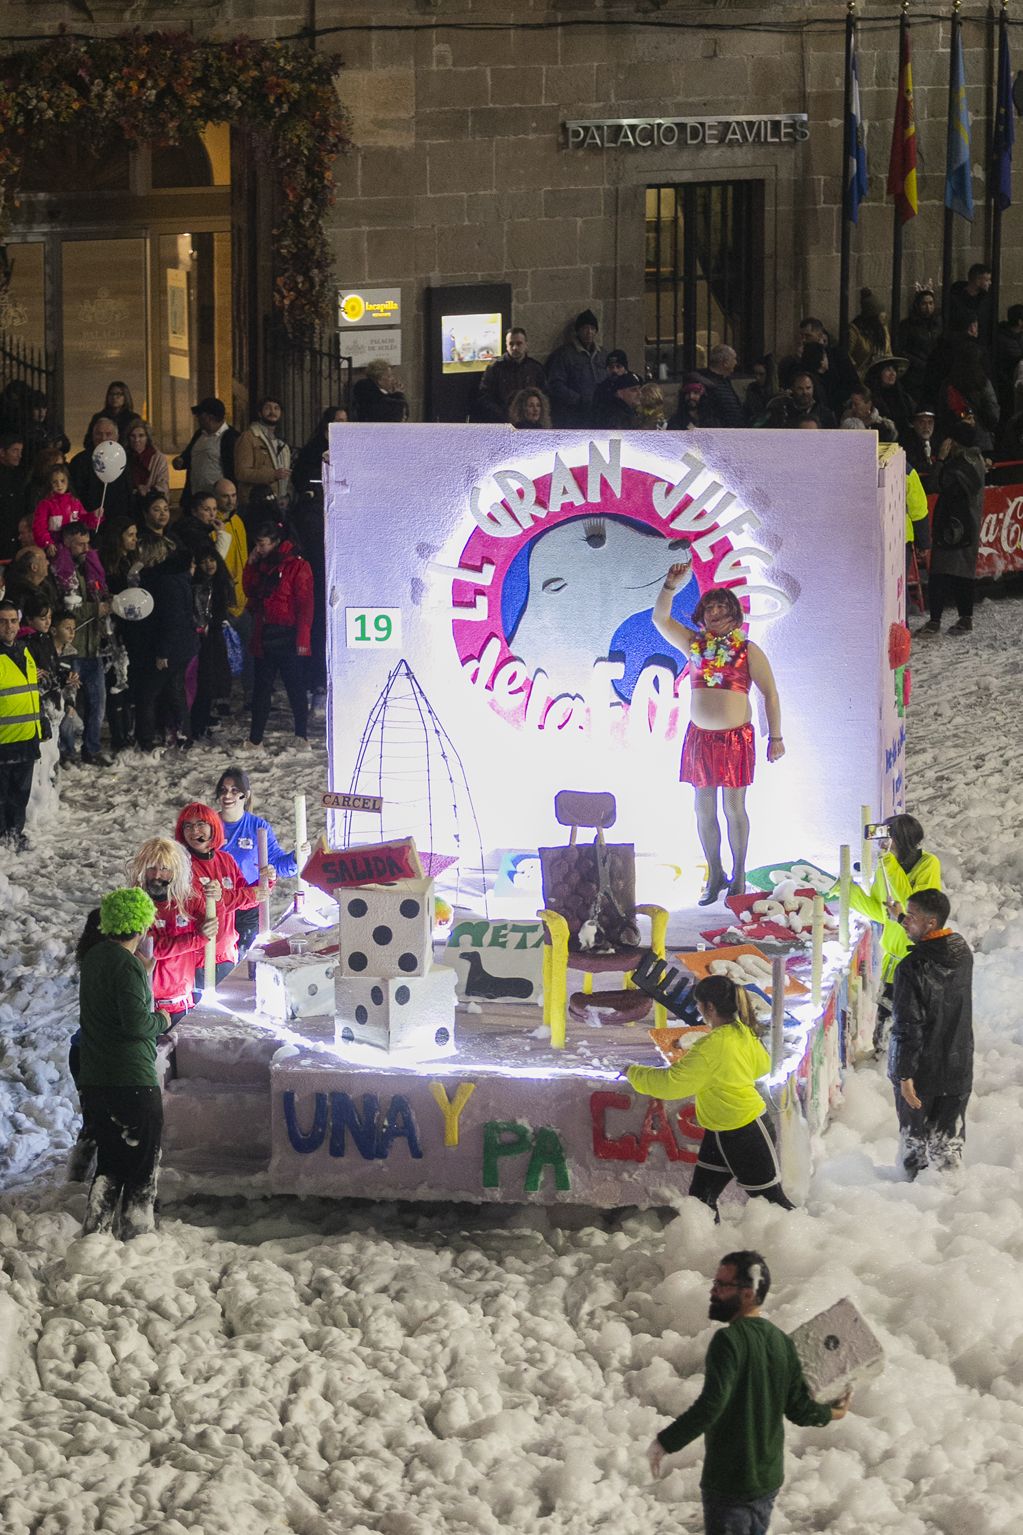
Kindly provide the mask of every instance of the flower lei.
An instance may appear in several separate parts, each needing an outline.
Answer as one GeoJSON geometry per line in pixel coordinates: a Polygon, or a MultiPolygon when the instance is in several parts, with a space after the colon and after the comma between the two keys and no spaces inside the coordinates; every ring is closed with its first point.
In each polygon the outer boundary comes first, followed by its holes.
{"type": "Polygon", "coordinates": [[[690,646],[691,668],[706,688],[721,686],[725,669],[737,661],[747,642],[741,626],[719,636],[705,630],[690,646]]]}
{"type": "Polygon", "coordinates": [[[274,303],[292,334],[327,318],[332,295],[331,254],[323,222],[334,197],[334,162],[348,146],[348,118],[334,87],[339,59],[298,45],[242,37],[222,42],[196,39],[186,32],[132,33],[83,41],[63,34],[47,38],[36,47],[0,53],[0,297],[10,282],[10,265],[1,245],[11,226],[11,212],[24,159],[51,137],[72,132],[100,149],[113,134],[133,145],[148,142],[173,145],[210,122],[231,122],[259,136],[281,192],[281,208],[271,237],[275,260],[274,303]]]}

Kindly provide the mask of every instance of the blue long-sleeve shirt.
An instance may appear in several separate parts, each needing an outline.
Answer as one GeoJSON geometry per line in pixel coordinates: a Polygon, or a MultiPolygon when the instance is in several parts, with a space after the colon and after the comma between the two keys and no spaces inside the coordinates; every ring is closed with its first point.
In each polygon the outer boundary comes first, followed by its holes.
{"type": "Polygon", "coordinates": [[[268,862],[280,878],[293,877],[298,871],[296,853],[283,853],[278,844],[272,828],[267,820],[250,812],[245,812],[237,822],[223,822],[226,839],[224,848],[236,861],[247,884],[257,884],[259,877],[259,867],[257,843],[257,831],[265,828],[267,835],[268,862]]]}

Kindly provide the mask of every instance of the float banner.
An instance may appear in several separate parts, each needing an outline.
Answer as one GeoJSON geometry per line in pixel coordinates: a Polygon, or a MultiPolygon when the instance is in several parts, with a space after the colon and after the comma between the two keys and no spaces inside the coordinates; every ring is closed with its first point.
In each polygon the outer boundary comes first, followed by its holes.
{"type": "Polygon", "coordinates": [[[330,427],[327,533],[330,789],[384,797],[383,836],[414,835],[419,848],[454,854],[453,831],[438,835],[438,820],[457,800],[462,850],[477,829],[487,858],[504,848],[534,849],[565,840],[552,815],[557,790],[611,791],[617,798],[616,837],[659,859],[693,867],[700,862],[690,787],[679,783],[682,742],[689,716],[688,658],[659,635],[652,622],[653,605],[671,564],[691,556],[691,573],[673,598],[672,615],[685,624],[706,589],[727,585],[743,606],[746,634],[764,650],[778,685],[785,756],[768,765],[766,719],[760,693],[751,694],[758,760],[747,802],[752,821],[749,866],[799,854],[832,868],[839,843],[857,840],[861,805],[887,812],[899,799],[902,749],[891,718],[895,686],[888,662],[889,624],[904,616],[904,485],[901,453],[880,475],[874,434],[800,431],[518,432],[493,425],[343,425],[330,427]],[[346,641],[345,610],[400,612],[401,649],[346,641]],[[396,666],[410,668],[393,683],[386,708],[381,701],[396,666]],[[473,809],[465,809],[461,770],[473,809]]]}

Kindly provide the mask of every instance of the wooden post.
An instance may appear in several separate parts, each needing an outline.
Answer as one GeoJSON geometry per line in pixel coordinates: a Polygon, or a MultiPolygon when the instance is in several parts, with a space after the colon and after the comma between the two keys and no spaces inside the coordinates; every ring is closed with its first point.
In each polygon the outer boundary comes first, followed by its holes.
{"type": "MultiPolygon", "coordinates": [[[[310,853],[308,842],[306,803],[305,793],[296,793],[294,797],[295,832],[295,849],[297,865],[300,872],[310,853]]],[[[306,887],[300,876],[294,900],[294,914],[298,914],[303,910],[306,893],[306,887]]]]}
{"type": "Polygon", "coordinates": [[[849,844],[842,844],[840,850],[840,899],[839,922],[839,940],[843,948],[849,948],[850,928],[851,851],[849,844]]]}
{"type": "MultiPolygon", "coordinates": [[[[217,941],[215,932],[213,936],[207,939],[205,945],[203,998],[216,995],[216,955],[217,941]]],[[[205,914],[207,920],[217,918],[217,902],[213,895],[207,894],[205,900],[205,914]]]]}
{"type": "Polygon", "coordinates": [[[811,999],[814,1007],[819,1007],[822,1001],[824,919],[825,910],[823,896],[819,893],[814,896],[812,920],[812,962],[811,999]]]}
{"type": "Polygon", "coordinates": [[[771,1044],[770,1048],[772,1076],[780,1069],[784,1056],[784,1021],[786,970],[784,958],[777,955],[772,961],[771,1044]]]}
{"type": "Polygon", "coordinates": [[[873,849],[871,840],[866,836],[866,827],[871,823],[871,806],[861,806],[861,881],[866,889],[869,889],[873,876],[873,849]]]}
{"type": "MultiPolygon", "coordinates": [[[[257,859],[260,872],[260,877],[262,880],[262,871],[268,864],[268,836],[265,828],[257,828],[257,859]]],[[[269,892],[265,898],[259,902],[259,934],[267,934],[271,929],[272,925],[270,901],[269,892]]]]}

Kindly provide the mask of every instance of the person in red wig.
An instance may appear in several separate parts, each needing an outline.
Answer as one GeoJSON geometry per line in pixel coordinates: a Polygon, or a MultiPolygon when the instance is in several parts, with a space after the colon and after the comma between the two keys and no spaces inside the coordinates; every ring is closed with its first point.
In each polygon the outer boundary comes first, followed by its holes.
{"type": "MultiPolygon", "coordinates": [[[[216,979],[218,985],[238,961],[238,942],[234,914],[236,910],[253,908],[267,898],[274,881],[274,873],[268,864],[259,868],[259,884],[251,885],[246,883],[234,858],[224,850],[225,834],[220,817],[216,811],[203,803],[192,803],[181,809],[175,829],[175,839],[185,847],[191,858],[193,889],[200,900],[212,894],[217,902],[216,979]]],[[[196,989],[201,992],[205,983],[204,965],[196,969],[196,989]]]]}

